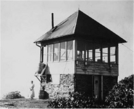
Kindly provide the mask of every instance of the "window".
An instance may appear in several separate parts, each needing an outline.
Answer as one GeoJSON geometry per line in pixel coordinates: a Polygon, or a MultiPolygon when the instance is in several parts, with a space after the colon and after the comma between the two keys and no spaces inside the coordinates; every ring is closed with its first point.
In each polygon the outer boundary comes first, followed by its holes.
{"type": "Polygon", "coordinates": [[[111,63],[115,63],[116,62],[115,55],[115,47],[111,47],[110,50],[110,59],[111,63]]]}
{"type": "Polygon", "coordinates": [[[108,48],[103,48],[102,51],[103,51],[102,54],[102,61],[106,63],[108,63],[108,48]]]}
{"type": "Polygon", "coordinates": [[[60,61],[65,60],[66,60],[66,47],[65,42],[62,42],[60,46],[60,61]]]}
{"type": "Polygon", "coordinates": [[[53,61],[53,45],[51,44],[52,45],[48,45],[48,61],[53,61]]]}
{"type": "Polygon", "coordinates": [[[80,50],[77,50],[77,59],[82,59],[82,54],[80,50]]]}
{"type": "Polygon", "coordinates": [[[81,41],[78,40],[77,43],[77,59],[84,60],[85,60],[86,56],[87,56],[85,48],[85,42],[81,41]]]}
{"type": "Polygon", "coordinates": [[[95,61],[98,62],[100,61],[100,49],[95,49],[95,61]]]}
{"type": "Polygon", "coordinates": [[[67,60],[72,60],[73,58],[73,41],[68,41],[67,44],[67,60]]]}
{"type": "Polygon", "coordinates": [[[87,50],[86,54],[87,56],[86,57],[88,61],[93,61],[93,52],[94,44],[91,42],[87,42],[85,43],[86,47],[86,52],[87,50]]]}
{"type": "Polygon", "coordinates": [[[47,61],[47,47],[45,45],[44,49],[43,53],[44,51],[43,56],[43,62],[46,63],[47,61]]]}
{"type": "Polygon", "coordinates": [[[53,53],[54,57],[54,61],[58,61],[59,59],[59,43],[55,44],[54,45],[54,55],[53,53]]]}
{"type": "Polygon", "coordinates": [[[91,61],[93,60],[93,50],[88,50],[89,54],[88,52],[89,57],[88,60],[91,61]]]}

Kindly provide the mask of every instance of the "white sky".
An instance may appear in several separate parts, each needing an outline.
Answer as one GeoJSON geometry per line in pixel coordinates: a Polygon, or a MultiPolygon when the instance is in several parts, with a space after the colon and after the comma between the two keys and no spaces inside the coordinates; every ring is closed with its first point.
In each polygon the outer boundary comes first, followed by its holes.
{"type": "Polygon", "coordinates": [[[132,0],[120,1],[113,0],[111,1],[102,0],[96,1],[98,0],[92,1],[71,1],[73,2],[68,1],[64,2],[59,1],[53,2],[55,1],[27,1],[29,0],[21,1],[13,1],[2,1],[1,4],[1,80],[0,78],[1,84],[1,94],[2,96],[8,92],[13,91],[19,90],[23,94],[27,96],[28,92],[28,88],[31,80],[34,80],[36,87],[36,94],[39,90],[39,84],[38,80],[34,76],[34,74],[37,69],[39,61],[39,49],[33,42],[43,34],[48,31],[51,27],[51,13],[54,12],[54,19],[55,25],[62,21],[80,8],[83,12],[87,14],[123,38],[128,42],[124,44],[126,46],[120,45],[119,48],[119,80],[123,78],[132,74],[133,70],[133,51],[132,53],[133,47],[133,4],[132,0]],[[128,48],[124,47],[127,46],[128,48]]]}

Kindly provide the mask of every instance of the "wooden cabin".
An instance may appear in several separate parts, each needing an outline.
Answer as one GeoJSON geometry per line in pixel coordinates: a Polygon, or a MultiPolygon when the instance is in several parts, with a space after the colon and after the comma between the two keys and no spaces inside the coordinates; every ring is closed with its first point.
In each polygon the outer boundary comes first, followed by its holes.
{"type": "Polygon", "coordinates": [[[78,10],[78,11],[69,16],[69,17],[57,25],[52,27],[48,32],[43,35],[38,39],[34,42],[40,47],[40,62],[42,62],[48,65],[50,76],[51,74],[52,81],[50,82],[41,82],[41,84],[45,84],[45,89],[49,94],[50,98],[55,96],[60,95],[62,96],[74,91],[85,92],[89,93],[92,97],[93,95],[99,100],[103,100],[108,93],[108,92],[113,86],[113,85],[117,83],[119,72],[119,62],[118,53],[119,49],[118,44],[121,43],[125,43],[126,41],[110,30],[84,13],[82,11],[78,10]]]}

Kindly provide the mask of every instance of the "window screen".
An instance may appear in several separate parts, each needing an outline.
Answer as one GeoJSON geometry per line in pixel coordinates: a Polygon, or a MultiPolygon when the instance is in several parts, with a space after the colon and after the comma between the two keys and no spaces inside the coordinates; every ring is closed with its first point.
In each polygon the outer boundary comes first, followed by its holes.
{"type": "Polygon", "coordinates": [[[67,44],[67,60],[72,60],[73,58],[73,41],[68,41],[67,44]]]}
{"type": "Polygon", "coordinates": [[[54,57],[54,61],[58,61],[59,59],[59,43],[55,44],[54,45],[54,55],[53,53],[54,57]]]}
{"type": "Polygon", "coordinates": [[[62,60],[66,60],[66,49],[65,42],[62,42],[60,46],[60,58],[61,62],[62,60]]]}

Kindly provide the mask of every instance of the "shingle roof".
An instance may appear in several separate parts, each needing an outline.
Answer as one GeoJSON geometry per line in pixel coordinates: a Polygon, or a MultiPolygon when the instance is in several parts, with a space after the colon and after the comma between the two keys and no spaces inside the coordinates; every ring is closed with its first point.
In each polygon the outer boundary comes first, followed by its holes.
{"type": "Polygon", "coordinates": [[[127,42],[126,41],[116,34],[101,24],[90,17],[81,11],[79,9],[78,11],[69,16],[69,17],[57,25],[52,29],[51,29],[46,33],[36,40],[35,43],[40,42],[51,40],[53,39],[65,37],[71,35],[76,35],[76,36],[78,35],[84,38],[85,36],[89,38],[90,39],[101,39],[116,40],[116,42],[121,43],[127,42]]]}

